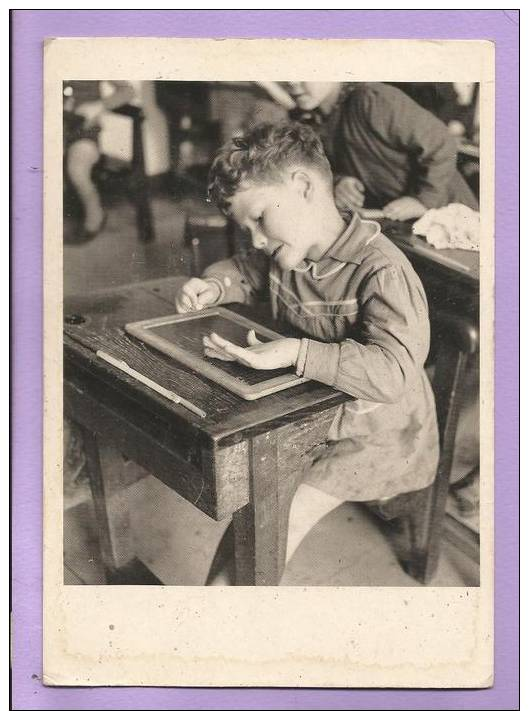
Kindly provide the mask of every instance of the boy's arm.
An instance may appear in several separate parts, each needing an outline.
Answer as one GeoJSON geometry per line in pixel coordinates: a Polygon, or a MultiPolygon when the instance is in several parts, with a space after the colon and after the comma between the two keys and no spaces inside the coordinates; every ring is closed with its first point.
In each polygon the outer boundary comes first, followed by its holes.
{"type": "Polygon", "coordinates": [[[410,191],[409,195],[416,198],[427,208],[436,208],[445,205],[448,198],[448,188],[456,173],[457,146],[455,140],[449,133],[445,124],[402,92],[392,87],[387,86],[372,94],[366,105],[369,120],[376,134],[399,150],[406,151],[417,164],[418,172],[414,189],[410,191]]]}
{"type": "Polygon", "coordinates": [[[407,386],[416,381],[428,353],[429,345],[429,327],[426,298],[421,286],[412,282],[400,267],[386,266],[371,276],[362,294],[359,305],[362,315],[362,325],[359,335],[360,341],[348,339],[340,343],[325,343],[303,338],[296,365],[298,374],[322,382],[361,399],[377,402],[395,402],[399,400],[407,386]]]}
{"type": "Polygon", "coordinates": [[[243,256],[237,255],[231,258],[217,262],[207,267],[203,273],[202,278],[213,282],[218,286],[220,294],[215,304],[228,303],[252,303],[259,292],[264,292],[268,285],[268,278],[269,264],[267,256],[262,252],[255,251],[243,256]]]}

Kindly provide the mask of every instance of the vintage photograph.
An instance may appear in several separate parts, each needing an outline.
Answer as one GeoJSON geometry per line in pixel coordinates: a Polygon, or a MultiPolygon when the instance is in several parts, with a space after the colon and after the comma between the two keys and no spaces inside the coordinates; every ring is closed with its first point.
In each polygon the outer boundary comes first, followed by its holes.
{"type": "Polygon", "coordinates": [[[354,81],[315,81],[300,72],[298,81],[195,81],[62,77],[63,405],[63,581],[65,586],[277,586],[473,588],[480,585],[480,81],[354,81]]]}
{"type": "Polygon", "coordinates": [[[44,676],[50,685],[366,687],[486,687],[492,683],[493,521],[494,50],[488,42],[58,37],[45,41],[44,63],[44,676]]]}

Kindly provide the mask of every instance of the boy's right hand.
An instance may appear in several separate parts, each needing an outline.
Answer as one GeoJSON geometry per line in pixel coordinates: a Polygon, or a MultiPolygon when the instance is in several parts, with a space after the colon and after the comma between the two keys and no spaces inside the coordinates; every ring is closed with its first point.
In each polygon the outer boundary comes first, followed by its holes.
{"type": "Polygon", "coordinates": [[[220,288],[215,282],[198,278],[192,278],[183,285],[177,294],[175,300],[177,314],[200,310],[207,306],[214,304],[220,296],[220,288]]]}
{"type": "Polygon", "coordinates": [[[334,190],[335,201],[338,209],[356,209],[363,206],[365,198],[365,188],[362,182],[358,179],[350,176],[347,176],[340,179],[335,185],[334,190]]]}

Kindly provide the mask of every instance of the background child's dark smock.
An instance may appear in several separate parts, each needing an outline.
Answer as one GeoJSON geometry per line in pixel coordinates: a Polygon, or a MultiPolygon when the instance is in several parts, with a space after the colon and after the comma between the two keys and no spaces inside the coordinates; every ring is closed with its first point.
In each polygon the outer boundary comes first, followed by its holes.
{"type": "Polygon", "coordinates": [[[284,271],[275,263],[260,259],[235,257],[210,266],[204,273],[204,278],[213,278],[221,287],[221,302],[249,302],[268,285],[274,317],[305,332],[297,365],[299,373],[351,394],[357,399],[342,406],[329,432],[327,445],[318,454],[303,481],[344,500],[372,500],[422,488],[430,484],[436,473],[438,454],[438,435],[433,395],[423,366],[428,353],[430,332],[427,303],[422,284],[405,256],[381,233],[378,225],[354,215],[346,229],[318,263],[307,261],[292,271],[284,271]]]}
{"type": "Polygon", "coordinates": [[[344,86],[337,102],[322,126],[320,132],[336,178],[350,176],[360,179],[366,189],[364,208],[382,208],[389,202],[405,195],[415,197],[427,208],[438,208],[453,202],[461,203],[478,210],[476,198],[456,167],[457,147],[445,124],[398,89],[384,83],[360,83],[344,86]]]}

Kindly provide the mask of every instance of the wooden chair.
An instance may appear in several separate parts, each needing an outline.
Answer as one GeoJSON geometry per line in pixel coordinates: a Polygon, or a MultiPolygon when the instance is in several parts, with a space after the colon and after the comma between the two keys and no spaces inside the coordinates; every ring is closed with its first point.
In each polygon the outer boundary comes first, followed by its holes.
{"type": "Polygon", "coordinates": [[[218,212],[210,212],[202,214],[198,212],[187,215],[184,236],[184,243],[191,253],[191,275],[199,277],[207,266],[215,262],[229,257],[235,254],[243,255],[253,251],[250,237],[238,227],[232,219],[225,217],[218,212]]]}
{"type": "Polygon", "coordinates": [[[142,125],[145,117],[141,108],[130,104],[126,104],[113,110],[114,113],[128,117],[132,120],[133,136],[132,159],[131,164],[121,172],[126,174],[128,185],[128,192],[136,210],[136,220],[139,239],[144,242],[152,241],[155,237],[151,207],[149,186],[145,170],[145,162],[142,131],[142,125]]]}
{"type": "Polygon", "coordinates": [[[433,484],[422,490],[400,495],[386,501],[370,503],[370,509],[386,521],[400,520],[403,546],[399,556],[402,564],[407,573],[422,583],[428,583],[435,573],[439,560],[441,539],[454,452],[455,438],[465,384],[465,374],[468,358],[478,350],[479,334],[477,327],[468,319],[443,312],[438,312],[431,316],[433,349],[436,353],[434,374],[432,383],[436,406],[440,439],[440,456],[437,474],[433,484]]]}
{"type": "Polygon", "coordinates": [[[191,276],[200,277],[205,268],[215,262],[230,257],[236,250],[231,238],[232,234],[229,221],[219,213],[202,213],[187,214],[184,235],[184,244],[191,252],[191,276]]]}

